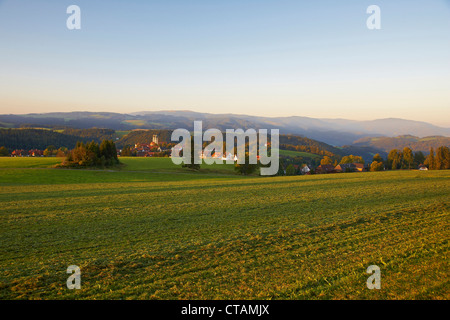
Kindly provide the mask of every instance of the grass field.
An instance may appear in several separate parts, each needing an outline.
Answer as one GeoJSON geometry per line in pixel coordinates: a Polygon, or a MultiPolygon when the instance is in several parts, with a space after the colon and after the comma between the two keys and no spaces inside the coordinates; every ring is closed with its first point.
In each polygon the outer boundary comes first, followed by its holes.
{"type": "Polygon", "coordinates": [[[446,299],[450,298],[449,271],[449,215],[450,171],[413,171],[375,172],[285,177],[241,177],[224,168],[222,173],[196,173],[172,166],[169,159],[121,158],[126,165],[118,170],[80,170],[52,169],[54,158],[0,159],[0,299],[446,299]],[[373,264],[381,267],[381,290],[366,289],[366,268],[373,264]],[[69,290],[66,286],[68,265],[78,265],[81,269],[81,290],[69,290]]]}
{"type": "Polygon", "coordinates": [[[319,155],[314,154],[306,152],[295,151],[291,150],[279,150],[279,154],[283,156],[296,157],[315,158],[321,158],[321,156],[319,155]]]}

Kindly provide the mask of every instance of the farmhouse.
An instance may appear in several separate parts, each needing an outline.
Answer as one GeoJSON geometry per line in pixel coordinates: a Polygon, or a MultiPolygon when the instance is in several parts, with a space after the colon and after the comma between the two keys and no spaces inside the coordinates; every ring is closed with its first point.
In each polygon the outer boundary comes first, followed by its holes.
{"type": "Polygon", "coordinates": [[[335,171],[338,172],[362,172],[367,170],[364,168],[364,164],[358,163],[347,163],[345,164],[340,164],[335,167],[335,171]]]}
{"type": "Polygon", "coordinates": [[[316,169],[315,173],[317,174],[321,174],[334,173],[336,172],[334,166],[330,164],[327,164],[323,165],[319,165],[316,169]]]}
{"type": "Polygon", "coordinates": [[[301,173],[304,174],[310,174],[310,170],[311,171],[309,167],[307,166],[309,165],[304,165],[301,169],[301,173]]]}
{"type": "Polygon", "coordinates": [[[17,149],[15,150],[11,153],[12,158],[13,157],[20,157],[27,156],[28,152],[22,149],[17,149]]]}
{"type": "Polygon", "coordinates": [[[346,163],[344,164],[340,164],[335,167],[335,171],[338,172],[353,172],[357,171],[357,168],[354,163],[346,163]]]}

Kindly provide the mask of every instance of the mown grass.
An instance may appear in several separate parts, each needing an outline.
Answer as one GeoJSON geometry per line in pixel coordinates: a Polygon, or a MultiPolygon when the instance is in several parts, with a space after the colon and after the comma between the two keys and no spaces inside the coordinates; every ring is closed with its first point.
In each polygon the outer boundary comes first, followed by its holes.
{"type": "MultiPolygon", "coordinates": [[[[7,299],[443,299],[449,299],[448,262],[450,171],[416,171],[349,173],[344,174],[288,177],[257,177],[188,173],[131,172],[47,169],[0,169],[0,298],[7,299]],[[367,267],[373,263],[381,268],[382,290],[366,289],[367,267]],[[68,290],[66,268],[73,263],[81,268],[82,290],[68,290]],[[24,174],[13,182],[9,173],[24,174]]],[[[139,160],[131,159],[131,168],[142,168],[139,160]]]]}

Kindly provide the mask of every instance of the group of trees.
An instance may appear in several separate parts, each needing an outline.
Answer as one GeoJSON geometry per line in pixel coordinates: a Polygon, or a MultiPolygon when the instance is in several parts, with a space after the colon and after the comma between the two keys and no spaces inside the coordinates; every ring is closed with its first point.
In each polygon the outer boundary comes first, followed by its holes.
{"type": "Polygon", "coordinates": [[[425,156],[421,151],[413,152],[410,147],[405,147],[402,151],[395,149],[391,150],[387,156],[387,160],[385,165],[387,169],[393,170],[402,169],[410,169],[417,168],[421,164],[423,164],[425,160],[425,156]]]}
{"type": "Polygon", "coordinates": [[[430,148],[430,153],[426,157],[421,151],[413,152],[410,147],[406,147],[401,151],[395,149],[391,150],[388,155],[385,162],[379,154],[375,155],[370,166],[371,171],[377,171],[387,169],[391,170],[406,169],[415,169],[422,164],[428,167],[429,170],[439,170],[450,169],[450,149],[445,146],[437,147],[436,154],[432,148],[430,148]]]}
{"type": "Polygon", "coordinates": [[[372,162],[370,165],[370,171],[381,171],[385,170],[385,166],[383,158],[381,157],[379,153],[377,153],[373,158],[372,162]]]}
{"type": "Polygon", "coordinates": [[[341,158],[339,162],[336,159],[333,161],[332,157],[324,156],[320,162],[321,165],[332,165],[336,166],[339,164],[357,163],[361,163],[363,164],[365,163],[364,159],[360,156],[349,155],[341,158]]]}
{"type": "Polygon", "coordinates": [[[440,146],[442,147],[438,147],[435,155],[433,148],[430,148],[430,152],[428,156],[426,158],[424,162],[425,166],[426,164],[430,170],[439,170],[450,169],[450,150],[449,148],[445,146],[440,146]]]}
{"type": "Polygon", "coordinates": [[[67,167],[72,167],[107,166],[111,166],[119,164],[116,147],[113,141],[107,140],[103,140],[100,145],[93,141],[89,143],[85,144],[82,142],[78,142],[75,148],[69,152],[65,160],[61,165],[67,167]]]}
{"type": "Polygon", "coordinates": [[[358,163],[365,164],[365,163],[364,159],[360,156],[349,155],[342,157],[342,158],[339,164],[356,163],[358,163]]]}
{"type": "Polygon", "coordinates": [[[54,145],[49,145],[43,152],[43,156],[48,157],[50,156],[63,157],[67,156],[69,152],[69,150],[65,147],[56,148],[54,145]]]}

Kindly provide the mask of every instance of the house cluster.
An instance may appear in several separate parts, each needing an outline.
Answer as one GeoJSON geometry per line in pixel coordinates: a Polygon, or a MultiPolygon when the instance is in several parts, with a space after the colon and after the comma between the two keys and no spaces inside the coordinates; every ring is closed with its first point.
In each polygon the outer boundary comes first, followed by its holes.
{"type": "Polygon", "coordinates": [[[26,151],[28,150],[19,149],[17,149],[11,152],[11,157],[41,157],[44,155],[44,151],[43,150],[33,149],[26,151]]]}
{"type": "Polygon", "coordinates": [[[318,166],[315,171],[316,174],[340,173],[343,172],[360,172],[367,171],[367,170],[364,166],[364,164],[358,163],[348,163],[344,164],[339,164],[336,166],[330,164],[322,165],[318,166]]]}
{"type": "MultiPolygon", "coordinates": [[[[147,144],[148,143],[137,143],[133,146],[135,147],[130,147],[130,151],[138,157],[151,157],[158,156],[161,152],[168,151],[163,149],[162,149],[159,143],[159,140],[157,135],[153,135],[153,138],[151,142],[147,144]]],[[[122,150],[118,150],[118,153],[121,154],[122,150]]]]}
{"type": "Polygon", "coordinates": [[[154,156],[158,153],[162,152],[162,150],[157,144],[152,141],[151,143],[147,144],[143,143],[139,143],[135,144],[134,148],[131,148],[131,150],[136,152],[136,156],[139,157],[150,157],[154,156]]]}
{"type": "MultiPolygon", "coordinates": [[[[226,153],[226,152],[223,154],[219,152],[215,152],[211,157],[211,158],[216,159],[220,159],[226,161],[236,161],[238,160],[237,155],[233,155],[232,153],[226,153]]],[[[202,153],[200,156],[203,159],[207,158],[207,156],[202,153]]],[[[259,160],[259,156],[257,156],[257,160],[259,160]]]]}
{"type": "MultiPolygon", "coordinates": [[[[220,159],[224,161],[237,161],[238,159],[237,155],[227,152],[222,153],[220,152],[216,152],[211,156],[205,154],[201,151],[197,154],[200,159],[210,158],[215,159],[220,159]]],[[[172,148],[171,149],[171,154],[181,154],[183,149],[181,146],[177,145],[172,148]]],[[[258,154],[257,158],[258,162],[260,159],[259,155],[258,154]]]]}

